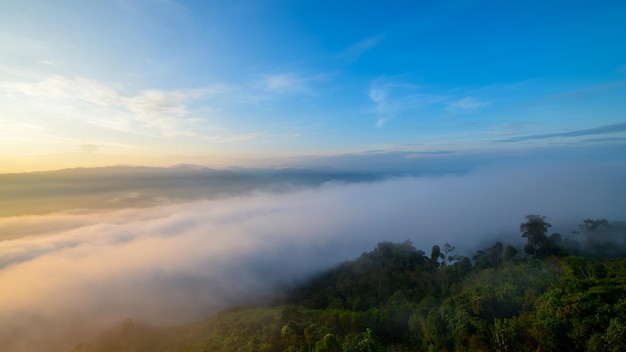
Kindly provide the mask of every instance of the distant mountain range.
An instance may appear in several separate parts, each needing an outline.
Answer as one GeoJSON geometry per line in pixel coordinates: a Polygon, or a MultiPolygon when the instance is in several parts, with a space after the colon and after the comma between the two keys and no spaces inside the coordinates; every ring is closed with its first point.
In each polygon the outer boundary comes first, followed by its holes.
{"type": "Polygon", "coordinates": [[[169,167],[116,166],[95,168],[78,168],[41,172],[6,174],[0,174],[0,216],[11,216],[31,214],[38,214],[76,209],[99,209],[148,206],[174,201],[201,199],[211,199],[243,194],[255,191],[264,192],[280,192],[296,188],[318,186],[329,182],[352,183],[377,181],[393,175],[378,173],[349,172],[327,169],[309,169],[291,168],[269,169],[215,169],[189,164],[180,164],[169,167]]]}

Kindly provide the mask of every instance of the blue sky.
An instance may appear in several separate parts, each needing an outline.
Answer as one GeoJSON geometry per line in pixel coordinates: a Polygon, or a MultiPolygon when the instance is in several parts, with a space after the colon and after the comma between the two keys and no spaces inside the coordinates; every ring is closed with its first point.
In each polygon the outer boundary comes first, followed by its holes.
{"type": "Polygon", "coordinates": [[[404,156],[475,153],[500,153],[575,147],[623,151],[626,140],[626,3],[622,1],[440,1],[436,2],[416,1],[173,1],[163,0],[61,1],[10,0],[0,3],[0,127],[0,172],[10,172],[118,164],[170,165],[180,163],[197,163],[211,166],[250,165],[278,166],[312,156],[336,158],[345,155],[404,156]]]}

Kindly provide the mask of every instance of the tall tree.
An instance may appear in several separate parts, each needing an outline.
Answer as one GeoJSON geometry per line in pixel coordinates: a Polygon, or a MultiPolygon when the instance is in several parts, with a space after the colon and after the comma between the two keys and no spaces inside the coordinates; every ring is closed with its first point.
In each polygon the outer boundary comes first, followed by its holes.
{"type": "Polygon", "coordinates": [[[503,245],[502,243],[498,241],[490,248],[490,253],[492,262],[497,270],[498,266],[499,267],[502,261],[503,249],[503,245]]]}
{"type": "Polygon", "coordinates": [[[431,254],[430,261],[429,263],[431,267],[439,267],[439,259],[444,259],[445,262],[445,258],[443,253],[441,253],[441,249],[438,245],[434,245],[432,248],[431,254]]]}
{"type": "Polygon", "coordinates": [[[449,256],[449,253],[453,251],[456,248],[448,243],[445,243],[443,247],[444,252],[443,255],[443,263],[441,264],[445,265],[446,261],[451,262],[453,261],[452,256],[449,256]]]}
{"type": "Polygon", "coordinates": [[[520,224],[520,230],[522,233],[522,237],[527,238],[528,244],[533,247],[534,253],[540,247],[546,243],[547,239],[547,234],[548,228],[553,226],[547,222],[545,216],[531,214],[524,217],[528,220],[525,222],[520,224]]]}

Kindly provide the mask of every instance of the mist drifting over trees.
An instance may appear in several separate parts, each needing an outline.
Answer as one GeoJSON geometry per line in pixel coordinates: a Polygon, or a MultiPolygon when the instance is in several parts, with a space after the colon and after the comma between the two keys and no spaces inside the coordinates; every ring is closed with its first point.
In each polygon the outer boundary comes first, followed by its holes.
{"type": "MultiPolygon", "coordinates": [[[[555,240],[561,236],[529,237],[529,230],[539,235],[550,225],[544,216],[530,214],[520,226],[522,236],[528,238],[527,254],[522,254],[509,244],[498,242],[483,250],[477,250],[472,262],[467,256],[451,255],[456,248],[448,243],[433,246],[429,257],[424,250],[416,249],[409,239],[401,243],[381,242],[372,250],[296,284],[286,287],[287,297],[268,306],[236,308],[224,311],[207,320],[166,329],[134,324],[132,320],[126,318],[120,326],[101,335],[90,342],[77,344],[72,352],[111,351],[120,348],[128,352],[157,348],[184,351],[208,350],[213,351],[452,351],[561,351],[565,345],[571,351],[620,351],[625,348],[626,276],[626,257],[611,258],[587,254],[591,249],[569,239],[555,240]]],[[[625,223],[586,219],[580,226],[609,223],[614,230],[626,234],[625,223]]],[[[605,242],[606,246],[615,247],[616,243],[605,242]]]]}
{"type": "Polygon", "coordinates": [[[605,351],[624,350],[624,222],[626,218],[626,45],[626,1],[481,1],[141,0],[85,1],[0,0],[0,352],[291,351],[605,351]]]}
{"type": "MultiPolygon", "coordinates": [[[[518,255],[525,255],[519,224],[527,214],[542,214],[551,225],[547,237],[556,232],[575,239],[584,247],[583,231],[603,232],[604,222],[582,229],[578,227],[582,219],[623,219],[625,176],[620,166],[599,163],[594,167],[570,165],[478,169],[460,174],[372,178],[347,179],[335,176],[313,177],[314,182],[304,183],[272,176],[260,186],[237,186],[239,191],[217,196],[182,197],[176,188],[157,191],[144,179],[144,188],[113,189],[97,193],[87,191],[76,199],[88,200],[82,208],[66,208],[63,203],[52,207],[52,212],[0,218],[0,270],[2,330],[0,340],[8,351],[55,351],[70,348],[126,318],[159,326],[178,325],[202,319],[223,309],[237,305],[264,304],[286,298],[283,285],[300,281],[369,250],[382,241],[401,243],[409,239],[430,258],[434,243],[445,253],[445,242],[456,248],[447,254],[473,259],[476,251],[491,247],[497,241],[504,243],[501,256],[511,255],[509,245],[520,249],[518,255]],[[100,207],[93,199],[114,199],[130,192],[136,197],[149,193],[151,198],[163,196],[160,202],[100,207]]],[[[86,180],[84,184],[94,184],[94,180],[107,180],[114,185],[115,177],[109,176],[86,180]]]]}

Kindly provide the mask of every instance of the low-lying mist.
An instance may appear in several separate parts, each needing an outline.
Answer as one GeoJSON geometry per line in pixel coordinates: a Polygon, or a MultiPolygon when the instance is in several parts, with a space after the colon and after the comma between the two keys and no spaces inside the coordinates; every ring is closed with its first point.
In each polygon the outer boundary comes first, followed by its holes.
{"type": "Polygon", "coordinates": [[[528,164],[516,168],[479,170],[460,176],[414,177],[394,178],[372,183],[326,183],[320,186],[278,193],[257,191],[245,195],[181,202],[169,202],[144,208],[98,209],[0,218],[0,351],[64,351],[128,317],[154,325],[173,325],[194,321],[233,305],[269,303],[281,299],[280,284],[302,280],[316,272],[357,256],[383,241],[403,241],[407,239],[428,253],[432,245],[448,242],[457,247],[458,254],[468,254],[496,240],[522,244],[518,226],[527,214],[543,214],[554,225],[551,232],[560,232],[566,237],[585,218],[626,219],[626,171],[622,164],[596,163],[592,164],[528,164]]]}

